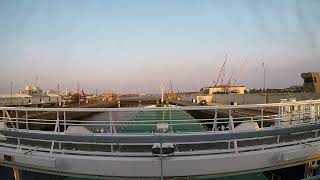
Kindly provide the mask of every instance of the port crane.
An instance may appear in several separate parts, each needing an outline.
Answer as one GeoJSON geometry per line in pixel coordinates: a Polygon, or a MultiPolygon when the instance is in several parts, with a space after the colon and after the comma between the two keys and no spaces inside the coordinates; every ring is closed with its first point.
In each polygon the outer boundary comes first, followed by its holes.
{"type": "Polygon", "coordinates": [[[247,59],[245,59],[242,65],[239,70],[239,71],[237,75],[233,80],[233,85],[237,85],[235,84],[237,83],[241,73],[243,72],[243,68],[244,69],[247,62],[247,59]]]}
{"type": "Polygon", "coordinates": [[[216,81],[213,81],[214,85],[214,87],[216,87],[220,81],[221,78],[221,84],[223,84],[223,80],[222,76],[225,76],[225,68],[227,61],[227,53],[226,53],[224,62],[220,70],[218,77],[216,81]]]}
{"type": "Polygon", "coordinates": [[[235,75],[233,71],[232,73],[228,81],[228,82],[225,87],[225,91],[228,91],[228,93],[231,93],[231,91],[230,87],[235,86],[236,86],[236,84],[246,64],[247,60],[248,59],[245,59],[239,70],[239,71],[235,77],[235,75]]]}

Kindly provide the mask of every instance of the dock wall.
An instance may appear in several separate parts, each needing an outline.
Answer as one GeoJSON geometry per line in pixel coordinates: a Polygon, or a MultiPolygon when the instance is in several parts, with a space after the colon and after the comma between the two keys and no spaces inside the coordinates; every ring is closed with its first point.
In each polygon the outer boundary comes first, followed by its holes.
{"type": "MultiPolygon", "coordinates": [[[[226,104],[230,104],[230,102],[237,102],[237,104],[261,104],[265,103],[265,98],[264,94],[257,93],[253,94],[215,94],[214,97],[214,102],[217,103],[226,104]]],[[[285,99],[296,98],[297,101],[304,100],[316,99],[320,99],[320,94],[312,93],[278,93],[274,94],[267,94],[267,102],[270,103],[279,103],[281,99],[285,99]]]]}

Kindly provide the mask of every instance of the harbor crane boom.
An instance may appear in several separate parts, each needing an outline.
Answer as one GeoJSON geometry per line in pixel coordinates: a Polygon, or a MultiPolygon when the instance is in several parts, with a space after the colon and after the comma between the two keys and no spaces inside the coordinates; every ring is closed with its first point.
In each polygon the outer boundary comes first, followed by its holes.
{"type": "Polygon", "coordinates": [[[225,67],[227,60],[227,53],[226,53],[224,62],[220,70],[218,77],[216,81],[212,81],[214,82],[214,87],[217,86],[223,73],[225,69],[225,67]]]}
{"type": "Polygon", "coordinates": [[[247,59],[245,59],[241,67],[240,68],[240,69],[236,77],[237,78],[235,78],[233,83],[234,83],[235,86],[237,82],[240,76],[240,75],[242,72],[247,62],[247,59]]]}

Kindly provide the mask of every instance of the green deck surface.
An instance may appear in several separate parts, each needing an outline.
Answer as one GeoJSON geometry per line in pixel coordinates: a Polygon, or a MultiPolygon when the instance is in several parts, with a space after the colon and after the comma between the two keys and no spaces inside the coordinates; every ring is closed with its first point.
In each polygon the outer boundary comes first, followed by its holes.
{"type": "Polygon", "coordinates": [[[126,133],[148,133],[157,132],[156,124],[160,123],[168,123],[169,125],[169,132],[196,132],[207,131],[207,127],[203,126],[191,116],[185,112],[183,111],[145,111],[137,114],[131,121],[127,126],[121,128],[119,132],[126,133]],[[184,124],[186,123],[195,123],[193,124],[184,124]],[[145,124],[150,124],[148,125],[143,125],[145,124]]]}

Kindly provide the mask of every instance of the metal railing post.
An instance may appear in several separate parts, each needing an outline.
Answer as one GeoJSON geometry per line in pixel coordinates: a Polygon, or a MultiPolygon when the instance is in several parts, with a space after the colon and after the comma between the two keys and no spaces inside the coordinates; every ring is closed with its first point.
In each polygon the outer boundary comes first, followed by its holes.
{"type": "MultiPolygon", "coordinates": [[[[16,118],[16,131],[19,131],[19,125],[18,118],[18,114],[17,109],[15,112],[16,116],[15,120],[16,118]]],[[[18,145],[18,149],[21,149],[21,145],[20,138],[18,138],[17,141],[18,145]]]]}
{"type": "Polygon", "coordinates": [[[217,121],[218,116],[217,112],[218,114],[217,109],[215,109],[214,120],[213,124],[212,131],[216,131],[217,129],[217,121]]]}
{"type": "Polygon", "coordinates": [[[280,129],[281,123],[281,116],[282,118],[281,109],[283,107],[279,106],[278,109],[278,118],[275,119],[277,119],[277,123],[278,123],[277,125],[280,129]]]}
{"type": "MultiPolygon", "coordinates": [[[[283,110],[283,107],[281,106],[279,106],[279,110],[278,114],[279,112],[278,117],[278,128],[282,127],[281,126],[281,120],[283,117],[283,112],[282,114],[283,110]]],[[[277,139],[277,144],[281,143],[280,142],[280,137],[278,134],[277,139]]]]}
{"type": "MultiPolygon", "coordinates": [[[[56,122],[54,132],[54,134],[60,131],[59,125],[60,127],[59,122],[60,120],[59,115],[59,111],[57,111],[56,113],[57,119],[56,117],[56,122]]],[[[52,141],[50,152],[51,155],[53,153],[54,145],[55,141],[52,141]]]]}
{"type": "Polygon", "coordinates": [[[4,124],[4,130],[6,131],[7,130],[6,127],[6,121],[5,114],[5,110],[3,108],[2,112],[3,116],[2,115],[2,120],[4,124]]]}
{"type": "Polygon", "coordinates": [[[28,118],[28,111],[25,111],[25,117],[26,123],[26,127],[27,133],[29,129],[28,118]]]}
{"type": "Polygon", "coordinates": [[[231,108],[229,110],[229,131],[232,131],[232,127],[231,129],[232,126],[231,121],[232,117],[231,119],[232,115],[231,108]]]}
{"type": "MultiPolygon", "coordinates": [[[[229,126],[229,130],[230,130],[234,133],[235,132],[234,125],[234,121],[233,120],[231,108],[229,110],[229,121],[230,125],[229,126]]],[[[237,140],[235,140],[233,141],[234,145],[234,149],[236,154],[238,154],[237,140]]]]}
{"type": "Polygon", "coordinates": [[[19,129],[18,114],[17,110],[16,109],[15,113],[16,127],[16,129],[19,129]]]}
{"type": "Polygon", "coordinates": [[[64,110],[63,114],[64,122],[64,132],[68,131],[67,130],[66,121],[66,112],[64,110]]]}
{"type": "Polygon", "coordinates": [[[160,144],[160,162],[161,176],[161,180],[163,180],[164,179],[163,174],[163,147],[161,141],[160,144]]]}
{"type": "Polygon", "coordinates": [[[261,107],[261,122],[260,127],[261,125],[261,130],[263,130],[264,126],[264,109],[265,108],[261,107]]]}
{"type": "Polygon", "coordinates": [[[318,104],[317,107],[317,124],[319,124],[320,118],[320,104],[318,104]]]}
{"type": "Polygon", "coordinates": [[[170,108],[169,113],[170,122],[169,120],[170,127],[170,131],[173,132],[172,121],[172,113],[170,108]]]}
{"type": "Polygon", "coordinates": [[[299,122],[301,125],[303,121],[302,121],[304,118],[304,105],[300,105],[299,108],[299,112],[300,116],[299,118],[299,122]]]}
{"type": "MultiPolygon", "coordinates": [[[[112,123],[113,125],[112,118],[112,113],[113,112],[109,111],[109,132],[111,136],[113,132],[112,128],[113,130],[113,128],[112,125],[113,127],[112,123]]],[[[111,143],[110,147],[111,147],[110,151],[113,152],[113,144],[111,143]]]]}

